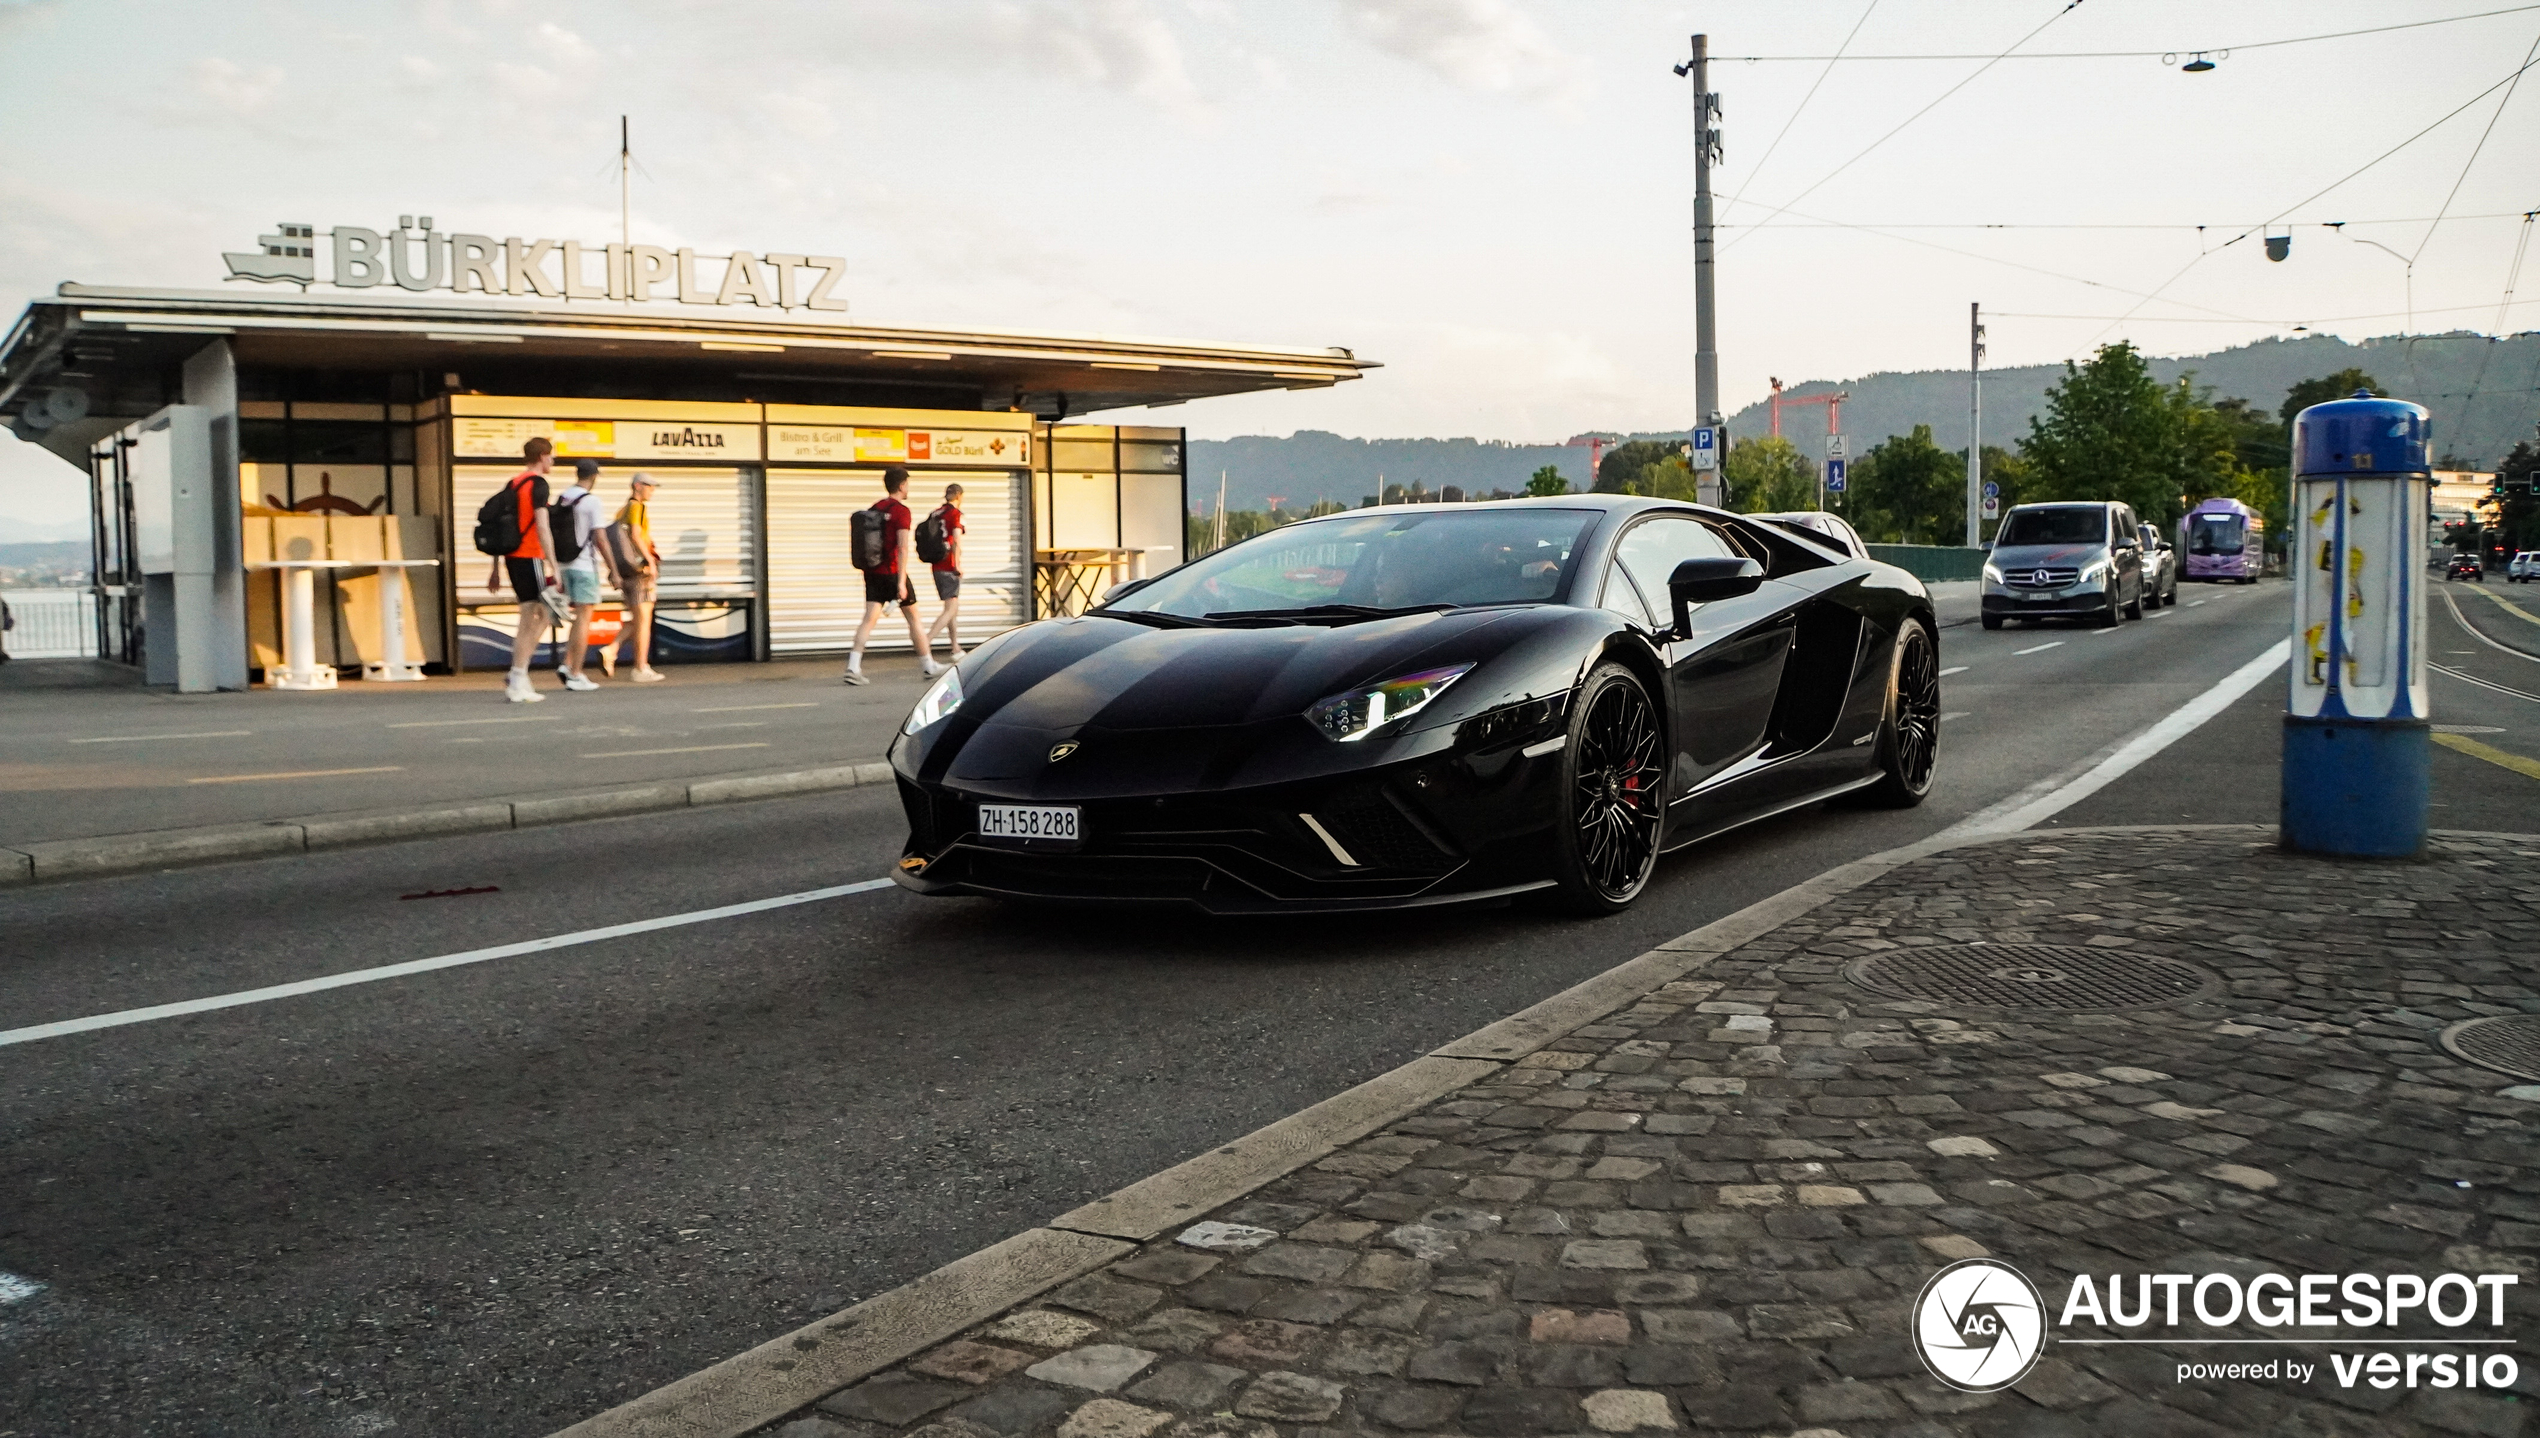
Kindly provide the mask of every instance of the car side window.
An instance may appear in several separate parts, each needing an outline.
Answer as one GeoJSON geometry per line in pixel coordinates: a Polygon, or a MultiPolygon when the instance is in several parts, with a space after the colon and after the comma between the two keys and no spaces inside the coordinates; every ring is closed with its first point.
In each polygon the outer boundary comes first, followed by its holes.
{"type": "Polygon", "coordinates": [[[1600,606],[1645,629],[1655,630],[1658,626],[1652,619],[1643,601],[1618,560],[1607,566],[1600,606]]]}
{"type": "Polygon", "coordinates": [[[1625,533],[1616,548],[1616,561],[1626,570],[1652,605],[1671,605],[1668,582],[1678,564],[1692,558],[1742,558],[1709,526],[1688,516],[1661,515],[1643,521],[1625,533]]]}

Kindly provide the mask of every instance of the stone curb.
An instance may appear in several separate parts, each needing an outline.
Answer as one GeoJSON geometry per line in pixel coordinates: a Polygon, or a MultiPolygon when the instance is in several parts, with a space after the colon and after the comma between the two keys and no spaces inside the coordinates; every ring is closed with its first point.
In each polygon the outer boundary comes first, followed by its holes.
{"type": "Polygon", "coordinates": [[[782,797],[890,782],[893,774],[887,762],[874,761],[759,774],[731,775],[580,792],[428,805],[408,808],[0,846],[0,888],[429,837],[516,829],[618,815],[782,797]]]}
{"type": "MultiPolygon", "coordinates": [[[[838,1314],[559,1431],[553,1438],[739,1438],[824,1396],[1109,1261],[1192,1214],[1216,1208],[1322,1157],[1489,1072],[1622,1008],[1758,936],[1909,863],[1957,848],[2039,837],[2039,830],[2022,830],[1930,838],[1839,866],[1696,930],[1341,1094],[937,1270],[838,1314]],[[868,1336],[816,1364],[784,1356],[859,1326],[856,1315],[921,1306],[930,1321],[868,1336]],[[1052,1264],[1030,1271],[1047,1277],[1032,1284],[1003,1255],[1062,1238],[1107,1246],[1080,1267],[1052,1264]]],[[[2265,825],[2161,825],[2062,829],[2057,835],[2177,828],[2265,830],[2265,825]]]]}

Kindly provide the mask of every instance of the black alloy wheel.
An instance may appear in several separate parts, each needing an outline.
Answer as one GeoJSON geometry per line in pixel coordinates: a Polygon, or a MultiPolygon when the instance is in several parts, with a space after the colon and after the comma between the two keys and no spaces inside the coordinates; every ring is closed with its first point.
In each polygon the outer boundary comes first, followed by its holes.
{"type": "Polygon", "coordinates": [[[1597,667],[1581,686],[1564,755],[1563,788],[1555,836],[1557,893],[1563,906],[1579,914],[1602,915],[1620,912],[1638,898],[1654,869],[1664,800],[1666,748],[1658,715],[1638,677],[1624,665],[1608,663],[1597,667]]]}
{"type": "Polygon", "coordinates": [[[1922,620],[1909,617],[1900,628],[1893,650],[1886,705],[1876,747],[1876,763],[1881,778],[1865,792],[1866,801],[1880,807],[1906,808],[1919,805],[1930,792],[1935,774],[1941,697],[1936,642],[1922,620]]]}

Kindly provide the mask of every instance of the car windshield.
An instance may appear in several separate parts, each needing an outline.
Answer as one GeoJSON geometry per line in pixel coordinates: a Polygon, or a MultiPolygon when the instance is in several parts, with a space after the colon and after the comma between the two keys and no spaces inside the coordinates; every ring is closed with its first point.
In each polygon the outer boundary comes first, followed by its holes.
{"type": "Polygon", "coordinates": [[[1550,600],[1559,593],[1582,541],[1598,516],[1596,511],[1512,506],[1426,513],[1392,509],[1301,522],[1266,533],[1185,565],[1105,608],[1199,619],[1330,608],[1335,614],[1550,600]]]}
{"type": "Polygon", "coordinates": [[[2244,516],[2225,513],[2200,513],[2189,517],[2188,552],[2200,555],[2228,555],[2241,553],[2245,543],[2244,516]]]}
{"type": "Polygon", "coordinates": [[[2107,531],[2106,511],[2095,507],[2016,509],[2006,519],[1996,540],[1997,547],[2061,544],[2095,544],[2105,542],[2107,531]]]}

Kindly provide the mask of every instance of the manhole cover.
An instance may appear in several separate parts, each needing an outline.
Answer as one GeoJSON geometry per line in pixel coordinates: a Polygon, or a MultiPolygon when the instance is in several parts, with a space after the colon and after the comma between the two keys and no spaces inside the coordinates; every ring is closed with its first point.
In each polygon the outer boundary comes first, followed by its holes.
{"type": "Polygon", "coordinates": [[[2456,1057],[2476,1065],[2527,1080],[2540,1080],[2540,1016],[2528,1015],[2481,1018],[2458,1024],[2443,1031],[2439,1039],[2443,1047],[2456,1057]]]}
{"type": "Polygon", "coordinates": [[[2147,1007],[2203,996],[2217,984],[2213,974],[2179,960],[2113,949],[2037,944],[1985,944],[1911,949],[1878,954],[1854,961],[1845,971],[1848,979],[1864,988],[1901,998],[1992,1007],[2100,1011],[2147,1007]]]}

